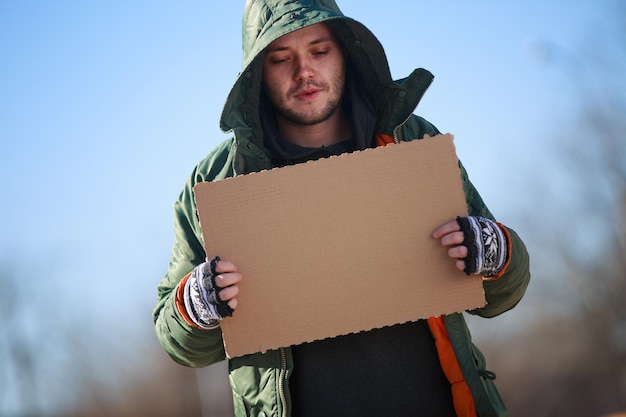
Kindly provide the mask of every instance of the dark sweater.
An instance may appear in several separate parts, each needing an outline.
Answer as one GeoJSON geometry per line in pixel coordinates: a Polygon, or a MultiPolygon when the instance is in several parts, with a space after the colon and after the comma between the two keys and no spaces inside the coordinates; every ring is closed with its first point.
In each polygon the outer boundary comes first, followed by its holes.
{"type": "Polygon", "coordinates": [[[293,347],[294,361],[294,372],[290,379],[290,386],[294,417],[326,417],[349,416],[440,417],[455,416],[452,400],[450,385],[442,371],[432,337],[426,323],[421,321],[314,342],[293,347]]]}

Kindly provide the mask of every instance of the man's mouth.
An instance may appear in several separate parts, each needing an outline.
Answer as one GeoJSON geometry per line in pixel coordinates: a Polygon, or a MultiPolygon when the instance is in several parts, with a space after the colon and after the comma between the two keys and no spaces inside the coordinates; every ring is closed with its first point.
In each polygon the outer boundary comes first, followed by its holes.
{"type": "Polygon", "coordinates": [[[321,90],[317,88],[307,88],[302,90],[301,90],[295,94],[295,97],[300,100],[307,100],[315,98],[321,90]]]}

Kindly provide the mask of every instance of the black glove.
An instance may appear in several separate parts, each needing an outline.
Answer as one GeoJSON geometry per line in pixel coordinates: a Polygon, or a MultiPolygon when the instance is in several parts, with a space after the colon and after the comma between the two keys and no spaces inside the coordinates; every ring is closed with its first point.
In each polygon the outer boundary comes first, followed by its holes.
{"type": "Polygon", "coordinates": [[[184,293],[184,301],[187,312],[192,320],[201,328],[210,329],[218,327],[221,320],[226,317],[232,316],[233,310],[227,303],[219,298],[218,294],[221,289],[215,284],[215,279],[218,274],[215,269],[220,258],[216,257],[195,267],[185,286],[184,293]]]}
{"type": "Polygon", "coordinates": [[[482,217],[472,216],[465,217],[457,217],[457,221],[464,235],[463,246],[467,247],[468,251],[467,257],[463,259],[465,266],[464,272],[468,275],[473,274],[478,274],[487,277],[495,276],[502,269],[506,262],[507,258],[507,240],[503,232],[500,228],[494,221],[482,217]]]}

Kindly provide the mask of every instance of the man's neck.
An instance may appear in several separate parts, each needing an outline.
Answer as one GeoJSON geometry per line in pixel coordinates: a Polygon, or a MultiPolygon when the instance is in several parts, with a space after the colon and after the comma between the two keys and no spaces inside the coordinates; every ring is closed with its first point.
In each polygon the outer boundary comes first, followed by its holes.
{"type": "Polygon", "coordinates": [[[342,110],[339,110],[325,121],[312,125],[304,125],[295,123],[277,115],[277,123],[280,134],[287,140],[299,146],[311,148],[317,148],[330,146],[350,138],[352,134],[350,124],[346,118],[342,110]]]}

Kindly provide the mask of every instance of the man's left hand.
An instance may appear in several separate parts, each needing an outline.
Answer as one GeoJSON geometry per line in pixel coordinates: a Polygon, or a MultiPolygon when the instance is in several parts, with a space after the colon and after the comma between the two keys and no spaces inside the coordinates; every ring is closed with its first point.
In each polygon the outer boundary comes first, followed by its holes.
{"type": "Polygon", "coordinates": [[[442,246],[448,249],[448,256],[455,260],[456,267],[468,274],[478,274],[488,277],[496,275],[503,267],[506,261],[507,249],[507,239],[497,223],[489,219],[473,216],[460,217],[437,228],[432,234],[433,238],[440,240],[442,246]]]}

